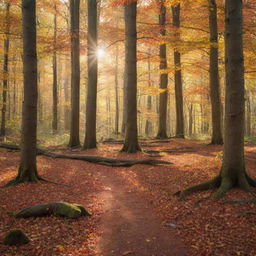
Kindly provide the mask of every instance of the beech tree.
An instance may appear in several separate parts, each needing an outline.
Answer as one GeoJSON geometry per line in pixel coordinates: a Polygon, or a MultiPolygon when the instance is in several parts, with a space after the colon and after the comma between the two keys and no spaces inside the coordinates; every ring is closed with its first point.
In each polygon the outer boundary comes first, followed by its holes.
{"type": "Polygon", "coordinates": [[[125,69],[124,80],[125,84],[124,88],[125,92],[125,108],[126,112],[125,119],[125,139],[123,147],[121,151],[129,153],[135,153],[141,150],[138,140],[137,115],[137,31],[136,27],[137,15],[137,1],[127,1],[124,7],[125,25],[125,69]]]}
{"type": "Polygon", "coordinates": [[[80,40],[79,36],[80,36],[79,30],[80,22],[80,0],[70,0],[70,14],[71,26],[70,30],[71,34],[71,115],[70,132],[70,136],[69,147],[76,147],[80,145],[79,129],[80,121],[79,115],[80,111],[80,40]]]}
{"type": "Polygon", "coordinates": [[[221,110],[220,87],[219,79],[218,56],[218,36],[217,13],[217,5],[215,0],[209,0],[209,17],[210,39],[210,93],[211,103],[212,111],[211,109],[212,117],[212,133],[211,144],[223,144],[222,133],[222,115],[221,110]]]}
{"type": "Polygon", "coordinates": [[[10,42],[9,38],[10,26],[10,2],[6,1],[8,2],[5,2],[5,9],[6,7],[5,14],[5,36],[6,38],[4,40],[4,57],[3,74],[4,78],[3,80],[2,99],[2,110],[0,134],[0,136],[5,136],[6,134],[6,120],[7,100],[8,83],[9,63],[9,48],[10,42]]]}
{"type": "MultiPolygon", "coordinates": [[[[174,49],[174,56],[175,76],[175,91],[176,111],[176,137],[179,138],[184,138],[184,123],[183,102],[183,88],[182,84],[181,65],[181,55],[178,49],[174,49]]],[[[178,5],[172,6],[173,21],[173,25],[177,30],[175,36],[176,36],[176,40],[179,41],[180,39],[180,34],[179,30],[180,26],[180,4],[176,4],[178,5]]]]}
{"type": "MultiPolygon", "coordinates": [[[[168,84],[168,73],[166,72],[167,66],[167,56],[166,43],[162,43],[160,46],[160,54],[159,52],[160,60],[160,88],[162,91],[160,92],[159,101],[159,121],[157,137],[163,139],[168,137],[167,134],[166,130],[167,114],[167,104],[168,94],[167,90],[168,84]]],[[[165,1],[160,1],[160,13],[159,17],[160,33],[161,37],[165,38],[166,34],[166,30],[165,26],[166,22],[166,12],[165,1]]]]}
{"type": "Polygon", "coordinates": [[[57,44],[57,7],[55,2],[54,7],[54,48],[52,61],[53,63],[53,85],[52,90],[53,104],[52,111],[53,115],[52,124],[52,130],[54,133],[57,132],[58,128],[58,91],[57,72],[57,54],[56,50],[57,44]]]}
{"type": "Polygon", "coordinates": [[[245,113],[244,66],[243,43],[243,27],[242,0],[225,0],[225,58],[226,80],[225,111],[224,153],[222,167],[218,175],[208,182],[188,188],[183,191],[176,193],[182,196],[200,190],[205,190],[213,188],[218,188],[214,195],[215,198],[223,197],[227,191],[234,187],[238,187],[247,191],[249,190],[250,186],[256,187],[256,181],[249,177],[246,171],[244,156],[244,127],[245,113]]]}
{"type": "Polygon", "coordinates": [[[21,148],[21,159],[17,177],[9,182],[6,186],[17,184],[26,181],[38,181],[42,179],[38,176],[36,161],[37,149],[36,145],[37,141],[37,100],[38,96],[37,83],[37,61],[36,38],[36,0],[24,0],[22,1],[23,47],[23,68],[24,90],[24,96],[22,116],[21,148]]]}
{"type": "Polygon", "coordinates": [[[98,18],[97,13],[97,0],[88,0],[88,33],[87,38],[88,44],[87,48],[88,52],[88,79],[86,109],[86,127],[84,144],[83,148],[85,149],[96,148],[97,144],[96,135],[96,120],[97,98],[97,94],[98,72],[97,45],[98,38],[97,25],[98,18]]]}

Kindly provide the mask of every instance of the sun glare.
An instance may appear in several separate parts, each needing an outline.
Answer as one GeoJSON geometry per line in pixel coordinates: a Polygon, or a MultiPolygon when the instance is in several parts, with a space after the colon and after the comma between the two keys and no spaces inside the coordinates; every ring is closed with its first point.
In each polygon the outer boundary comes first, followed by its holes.
{"type": "Polygon", "coordinates": [[[97,56],[100,58],[104,57],[106,53],[104,49],[100,48],[98,49],[97,50],[97,56]]]}

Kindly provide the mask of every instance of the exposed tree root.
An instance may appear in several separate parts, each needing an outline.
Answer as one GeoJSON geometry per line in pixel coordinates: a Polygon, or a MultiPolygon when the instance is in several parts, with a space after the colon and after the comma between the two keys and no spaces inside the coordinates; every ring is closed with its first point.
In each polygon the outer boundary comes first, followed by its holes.
{"type": "Polygon", "coordinates": [[[201,183],[201,184],[189,187],[186,189],[185,190],[176,192],[174,195],[179,196],[182,198],[185,198],[185,196],[190,194],[196,192],[202,191],[215,188],[219,186],[220,182],[220,176],[216,176],[216,177],[204,183],[201,183]]]}
{"type": "Polygon", "coordinates": [[[141,148],[138,143],[129,143],[131,144],[126,145],[128,144],[124,144],[120,152],[132,153],[136,153],[142,151],[141,148]]]}
{"type": "MultiPolygon", "coordinates": [[[[47,150],[38,149],[37,152],[38,155],[43,155],[47,157],[56,158],[69,159],[85,161],[90,162],[97,164],[111,166],[122,166],[129,167],[138,164],[154,165],[165,164],[173,164],[170,162],[161,160],[149,159],[133,159],[111,158],[98,156],[82,155],[72,155],[58,154],[46,151],[47,150]]],[[[21,149],[18,146],[14,145],[4,144],[0,144],[0,147],[9,149],[13,150],[17,150],[21,149]]]]}
{"type": "Polygon", "coordinates": [[[35,176],[37,177],[27,179],[23,179],[18,175],[17,177],[11,180],[6,184],[2,186],[0,186],[0,188],[6,188],[18,185],[19,184],[27,181],[30,182],[40,182],[40,181],[53,184],[57,185],[68,186],[69,186],[69,185],[62,183],[49,180],[42,177],[38,175],[35,176]]]}
{"type": "Polygon", "coordinates": [[[256,183],[256,181],[249,177],[247,173],[245,171],[241,172],[237,178],[236,179],[225,176],[223,178],[222,174],[221,176],[222,170],[219,175],[212,179],[204,183],[190,187],[182,191],[179,191],[174,194],[183,198],[187,195],[196,192],[210,189],[217,188],[217,191],[213,194],[213,198],[221,198],[231,189],[235,187],[241,188],[245,191],[250,191],[250,186],[251,186],[255,187],[256,183]]]}
{"type": "Polygon", "coordinates": [[[168,153],[177,153],[182,152],[180,153],[189,152],[195,152],[195,150],[193,148],[189,147],[180,147],[182,148],[178,148],[164,149],[159,151],[157,150],[143,150],[143,152],[151,154],[155,154],[168,153]]]}

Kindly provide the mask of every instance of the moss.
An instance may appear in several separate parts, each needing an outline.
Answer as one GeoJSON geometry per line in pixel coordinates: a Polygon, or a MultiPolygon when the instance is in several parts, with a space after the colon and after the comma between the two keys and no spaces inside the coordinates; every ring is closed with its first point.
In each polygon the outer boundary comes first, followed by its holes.
{"type": "Polygon", "coordinates": [[[84,216],[92,216],[92,214],[85,209],[82,205],[76,204],[72,204],[75,206],[79,208],[81,212],[81,215],[84,216]]]}
{"type": "Polygon", "coordinates": [[[64,202],[51,202],[53,203],[35,205],[31,207],[26,208],[14,213],[14,217],[18,218],[18,217],[22,218],[35,217],[39,217],[49,215],[53,215],[61,217],[74,218],[74,219],[78,218],[82,216],[91,216],[91,214],[81,205],[75,204],[71,204],[64,202]]]}
{"type": "Polygon", "coordinates": [[[4,240],[4,244],[9,245],[19,245],[26,244],[30,241],[28,237],[26,235],[22,230],[14,229],[12,230],[11,230],[5,235],[4,240]]]}
{"type": "Polygon", "coordinates": [[[80,208],[72,204],[61,202],[60,203],[56,203],[56,208],[54,214],[54,215],[59,216],[61,216],[71,218],[78,218],[82,216],[82,212],[81,212],[80,208]]]}

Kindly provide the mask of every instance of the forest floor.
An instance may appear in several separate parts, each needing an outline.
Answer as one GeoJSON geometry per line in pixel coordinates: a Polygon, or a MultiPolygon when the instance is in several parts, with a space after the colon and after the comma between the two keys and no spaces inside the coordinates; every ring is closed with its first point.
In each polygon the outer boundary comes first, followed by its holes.
{"type": "MultiPolygon", "coordinates": [[[[187,200],[182,201],[172,195],[177,191],[208,179],[217,174],[221,166],[222,146],[208,146],[206,142],[192,140],[172,139],[168,142],[147,144],[144,148],[148,150],[160,150],[169,151],[154,157],[158,159],[170,161],[175,164],[156,166],[137,165],[130,167],[115,167],[103,166],[75,160],[54,159],[38,156],[38,170],[42,177],[70,185],[63,186],[46,183],[26,183],[10,188],[0,189],[0,239],[9,230],[13,228],[22,228],[31,239],[29,244],[18,247],[14,246],[10,247],[4,245],[0,241],[0,255],[7,256],[36,256],[40,255],[45,256],[57,255],[92,256],[181,256],[185,255],[192,256],[256,256],[256,203],[234,204],[222,204],[225,200],[245,199],[255,197],[256,189],[249,193],[236,189],[229,192],[224,199],[207,199],[214,191],[205,191],[188,196],[187,200]],[[51,202],[62,201],[82,204],[92,213],[92,217],[83,217],[78,220],[65,219],[54,217],[49,217],[22,219],[14,219],[9,213],[34,204],[51,202]]],[[[16,175],[19,161],[19,153],[0,149],[0,185],[4,184],[10,179],[16,175]]],[[[66,153],[85,154],[129,158],[144,158],[153,157],[144,153],[128,155],[117,151],[122,145],[106,144],[101,144],[98,150],[91,150],[84,152],[77,150],[60,150],[59,152],[66,153]]],[[[256,144],[247,143],[245,148],[247,169],[252,176],[256,178],[256,144]]]]}

